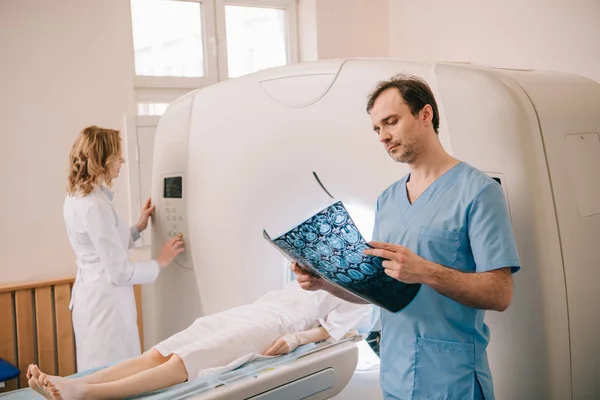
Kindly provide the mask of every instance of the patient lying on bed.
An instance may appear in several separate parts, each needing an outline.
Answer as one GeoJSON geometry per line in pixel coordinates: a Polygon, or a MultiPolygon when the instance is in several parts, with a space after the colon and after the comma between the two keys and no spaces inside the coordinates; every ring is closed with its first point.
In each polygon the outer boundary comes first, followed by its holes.
{"type": "Polygon", "coordinates": [[[371,305],[350,304],[324,291],[307,291],[300,288],[297,282],[292,282],[282,290],[270,292],[251,304],[238,307],[219,313],[199,318],[186,329],[161,342],[139,357],[127,360],[82,378],[72,379],[46,375],[35,364],[28,367],[29,386],[48,399],[115,399],[133,396],[165,388],[212,373],[221,373],[235,368],[259,355],[274,356],[290,352],[300,345],[331,339],[337,341],[350,331],[371,323],[373,310],[371,305]]]}

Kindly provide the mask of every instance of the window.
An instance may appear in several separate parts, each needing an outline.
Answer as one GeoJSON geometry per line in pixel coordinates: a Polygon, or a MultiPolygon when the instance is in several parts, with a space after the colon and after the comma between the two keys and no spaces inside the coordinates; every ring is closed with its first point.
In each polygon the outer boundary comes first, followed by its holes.
{"type": "MultiPolygon", "coordinates": [[[[208,86],[219,81],[237,77],[263,69],[297,62],[296,0],[130,0],[135,61],[135,86],[138,93],[157,89],[192,90],[208,86]]],[[[157,107],[153,112],[140,102],[138,109],[145,113],[161,112],[157,107]]],[[[148,103],[155,103],[149,98],[148,103]]]]}
{"type": "Polygon", "coordinates": [[[172,102],[178,98],[186,94],[191,90],[187,89],[178,89],[174,88],[168,89],[155,89],[145,88],[136,90],[137,112],[137,116],[161,116],[172,102]]]}
{"type": "Polygon", "coordinates": [[[185,2],[181,1],[132,0],[131,4],[134,48],[135,56],[135,73],[139,76],[160,76],[201,77],[205,76],[202,28],[202,11],[200,3],[185,2]]]}
{"type": "Polygon", "coordinates": [[[286,10],[270,8],[225,5],[225,15],[227,46],[227,57],[228,77],[232,78],[247,74],[262,69],[285,65],[288,60],[286,41],[286,10]]]}
{"type": "Polygon", "coordinates": [[[137,115],[144,116],[159,116],[163,114],[167,107],[168,107],[169,103],[151,102],[138,102],[137,115]]]}
{"type": "Polygon", "coordinates": [[[216,0],[216,24],[218,37],[225,40],[217,43],[219,51],[218,56],[219,80],[237,77],[263,69],[286,65],[297,62],[296,0],[216,0]]]}

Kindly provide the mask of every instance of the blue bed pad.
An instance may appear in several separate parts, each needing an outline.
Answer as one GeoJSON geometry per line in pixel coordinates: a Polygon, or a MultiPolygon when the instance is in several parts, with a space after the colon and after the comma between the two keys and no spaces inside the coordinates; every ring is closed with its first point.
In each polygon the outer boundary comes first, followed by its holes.
{"type": "MultiPolygon", "coordinates": [[[[234,370],[224,373],[216,375],[206,375],[195,380],[186,382],[161,390],[130,398],[131,399],[164,400],[168,399],[173,400],[184,399],[207,392],[220,385],[229,385],[241,380],[254,377],[280,366],[288,364],[318,347],[313,343],[302,346],[298,347],[295,351],[286,355],[259,360],[241,366],[234,370]]],[[[14,391],[0,394],[0,398],[8,400],[23,400],[42,399],[44,398],[29,388],[25,388],[14,391]]],[[[80,372],[69,377],[73,378],[85,376],[107,367],[105,366],[80,372]]]]}

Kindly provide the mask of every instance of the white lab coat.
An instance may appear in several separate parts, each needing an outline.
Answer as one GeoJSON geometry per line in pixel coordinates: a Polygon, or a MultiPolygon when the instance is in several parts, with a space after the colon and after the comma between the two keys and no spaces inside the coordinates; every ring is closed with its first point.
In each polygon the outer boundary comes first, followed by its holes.
{"type": "Polygon", "coordinates": [[[129,228],[116,214],[112,201],[113,193],[104,186],[96,187],[88,196],[67,196],[64,203],[63,211],[68,237],[76,256],[78,269],[70,303],[76,344],[77,366],[78,372],[140,355],[141,351],[137,323],[137,313],[133,289],[133,285],[154,282],[158,276],[160,268],[156,260],[132,263],[129,258],[128,250],[140,236],[135,227],[129,228]]]}

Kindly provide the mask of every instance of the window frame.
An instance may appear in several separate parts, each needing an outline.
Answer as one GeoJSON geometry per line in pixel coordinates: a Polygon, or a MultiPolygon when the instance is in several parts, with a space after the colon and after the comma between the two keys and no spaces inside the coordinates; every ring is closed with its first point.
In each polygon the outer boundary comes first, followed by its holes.
{"type": "Polygon", "coordinates": [[[227,39],[226,34],[226,22],[225,7],[229,5],[234,6],[238,6],[280,9],[286,11],[285,31],[286,33],[286,58],[287,65],[297,63],[298,61],[298,38],[297,15],[297,0],[216,0],[216,15],[218,67],[218,80],[222,81],[230,79],[228,73],[227,39]]]}
{"type": "MultiPolygon", "coordinates": [[[[194,89],[209,86],[218,81],[218,71],[216,41],[215,10],[215,4],[214,0],[175,0],[200,4],[201,11],[199,16],[201,24],[204,54],[204,58],[205,76],[201,77],[152,76],[144,75],[137,75],[134,68],[134,87],[136,90],[157,89],[161,88],[168,89],[194,89]]],[[[135,67],[135,49],[134,52],[134,65],[135,67]]]]}
{"type": "Polygon", "coordinates": [[[194,90],[193,88],[186,88],[182,89],[172,88],[150,88],[142,90],[137,89],[135,94],[136,108],[136,116],[161,116],[155,114],[151,115],[147,114],[141,114],[137,113],[140,104],[147,103],[166,103],[170,105],[172,102],[194,90]]]}
{"type": "MultiPolygon", "coordinates": [[[[297,14],[297,0],[176,0],[197,3],[201,4],[201,25],[202,29],[205,67],[205,77],[185,77],[137,75],[134,68],[134,87],[137,93],[141,93],[155,89],[170,89],[178,92],[184,90],[189,91],[209,86],[215,83],[229,79],[228,72],[226,25],[225,12],[225,6],[229,5],[281,9],[286,11],[286,35],[287,65],[297,63],[299,58],[299,52],[297,14]]],[[[134,65],[135,67],[135,49],[134,52],[134,65]]],[[[143,96],[150,100],[150,96],[143,96]]]]}

